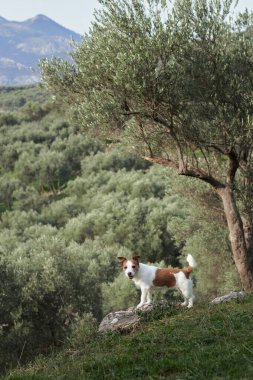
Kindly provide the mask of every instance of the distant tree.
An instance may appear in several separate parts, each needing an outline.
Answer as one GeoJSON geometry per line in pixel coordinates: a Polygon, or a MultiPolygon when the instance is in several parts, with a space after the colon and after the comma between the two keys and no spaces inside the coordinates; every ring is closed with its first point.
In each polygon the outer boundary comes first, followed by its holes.
{"type": "Polygon", "coordinates": [[[69,179],[71,172],[70,166],[63,153],[56,152],[48,150],[43,150],[38,157],[37,163],[36,177],[39,182],[40,189],[48,189],[54,192],[56,192],[60,190],[61,185],[65,183],[69,179]]]}
{"type": "Polygon", "coordinates": [[[21,184],[19,180],[15,178],[13,178],[7,175],[2,175],[4,176],[0,176],[0,203],[4,203],[8,209],[12,206],[14,199],[13,193],[19,188],[21,184]]]}
{"type": "Polygon", "coordinates": [[[230,17],[235,0],[176,0],[171,11],[165,0],[100,0],[102,7],[97,13],[89,38],[84,39],[73,55],[74,65],[55,58],[52,62],[42,61],[41,66],[43,79],[47,86],[69,103],[75,104],[84,126],[100,130],[106,126],[108,133],[120,133],[130,137],[138,152],[151,162],[174,168],[180,175],[192,177],[211,185],[222,201],[230,238],[233,256],[243,287],[247,291],[253,291],[253,168],[252,164],[253,140],[252,128],[253,114],[252,96],[253,80],[253,40],[252,36],[253,16],[246,12],[234,19],[230,17]]]}
{"type": "Polygon", "coordinates": [[[38,237],[31,236],[30,240],[17,245],[16,249],[9,251],[1,245],[0,250],[1,254],[0,269],[0,327],[0,343],[1,355],[0,360],[1,370],[8,364],[18,360],[25,341],[29,342],[29,347],[24,353],[24,358],[30,355],[47,350],[50,345],[59,345],[65,338],[75,320],[85,313],[91,313],[100,320],[102,312],[100,283],[92,270],[92,262],[86,258],[88,253],[80,246],[76,244],[70,244],[67,248],[64,240],[57,237],[44,229],[45,234],[38,237]]]}
{"type": "Polygon", "coordinates": [[[47,223],[58,228],[63,226],[71,219],[79,214],[82,210],[82,205],[80,202],[80,198],[74,197],[68,197],[50,203],[48,206],[43,208],[41,216],[43,223],[47,223]]]}
{"type": "Polygon", "coordinates": [[[16,115],[13,114],[8,112],[9,113],[0,113],[0,126],[6,125],[8,126],[12,126],[20,123],[16,115]]]}
{"type": "Polygon", "coordinates": [[[2,150],[0,160],[1,166],[2,166],[4,170],[9,171],[13,169],[16,162],[19,156],[19,155],[15,146],[12,145],[14,144],[7,144],[9,145],[2,146],[2,150]]]}
{"type": "Polygon", "coordinates": [[[81,168],[81,160],[86,156],[88,156],[92,154],[96,154],[98,151],[102,150],[102,146],[100,145],[98,141],[90,139],[84,138],[83,135],[79,134],[72,134],[68,139],[64,153],[66,157],[66,159],[74,172],[79,172],[81,168]]]}
{"type": "Polygon", "coordinates": [[[23,96],[22,96],[18,98],[17,101],[17,106],[19,107],[23,107],[26,103],[26,98],[23,96]]]}
{"type": "Polygon", "coordinates": [[[34,153],[32,154],[27,152],[23,152],[20,156],[18,160],[15,165],[15,170],[19,179],[26,184],[32,183],[36,178],[37,176],[37,161],[36,157],[34,153]]]}
{"type": "Polygon", "coordinates": [[[36,210],[36,211],[40,209],[40,206],[42,202],[39,193],[35,188],[31,186],[23,187],[19,185],[19,186],[13,193],[13,200],[14,204],[12,208],[21,210],[28,211],[31,209],[36,210]]]}
{"type": "Polygon", "coordinates": [[[133,306],[133,304],[137,302],[139,297],[137,290],[133,283],[130,281],[126,281],[126,279],[121,271],[119,275],[115,278],[114,282],[108,283],[103,283],[102,286],[103,308],[104,315],[105,315],[113,311],[121,310],[125,310],[133,306]]]}
{"type": "Polygon", "coordinates": [[[32,102],[28,102],[24,104],[24,105],[21,109],[21,118],[25,121],[36,121],[41,119],[46,113],[44,109],[38,104],[32,102]]]}

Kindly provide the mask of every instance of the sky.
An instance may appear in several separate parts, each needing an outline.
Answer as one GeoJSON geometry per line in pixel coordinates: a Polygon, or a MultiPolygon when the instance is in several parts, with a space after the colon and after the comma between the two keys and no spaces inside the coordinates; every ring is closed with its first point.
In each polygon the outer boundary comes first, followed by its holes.
{"type": "MultiPolygon", "coordinates": [[[[13,21],[23,21],[39,14],[43,14],[72,31],[82,34],[88,33],[91,22],[93,19],[93,15],[94,9],[99,7],[99,3],[98,0],[0,0],[0,16],[13,21]]],[[[246,7],[253,12],[253,0],[239,0],[238,11],[243,11],[246,7]]]]}
{"type": "Polygon", "coordinates": [[[0,0],[0,15],[8,20],[17,21],[23,21],[39,14],[42,14],[52,19],[63,26],[73,31],[81,34],[88,33],[90,24],[93,18],[94,9],[99,7],[99,3],[98,0],[0,0]]]}

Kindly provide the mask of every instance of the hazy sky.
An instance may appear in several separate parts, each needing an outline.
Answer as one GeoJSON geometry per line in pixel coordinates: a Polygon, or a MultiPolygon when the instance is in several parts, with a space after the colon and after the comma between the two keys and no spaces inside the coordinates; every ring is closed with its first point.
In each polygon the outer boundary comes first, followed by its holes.
{"type": "Polygon", "coordinates": [[[69,29],[81,34],[88,32],[90,23],[93,18],[93,10],[99,6],[99,2],[96,0],[0,0],[0,16],[1,16],[9,20],[18,21],[22,21],[35,16],[38,14],[43,14],[69,29]]]}
{"type": "MultiPolygon", "coordinates": [[[[64,26],[72,30],[81,34],[88,32],[90,23],[93,18],[93,12],[95,8],[98,8],[99,4],[98,0],[0,0],[0,16],[1,16],[9,20],[22,21],[35,16],[38,14],[43,14],[64,26]]],[[[238,10],[243,10],[247,7],[248,9],[253,11],[253,0],[239,0],[238,10]]]]}

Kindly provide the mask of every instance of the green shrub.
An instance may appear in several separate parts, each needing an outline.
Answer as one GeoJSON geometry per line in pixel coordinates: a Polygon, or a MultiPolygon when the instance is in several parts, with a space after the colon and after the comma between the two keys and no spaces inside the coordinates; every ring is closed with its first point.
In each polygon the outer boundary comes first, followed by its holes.
{"type": "Polygon", "coordinates": [[[76,350],[84,352],[89,344],[97,337],[98,328],[98,324],[96,319],[89,312],[84,314],[76,317],[74,322],[72,325],[71,331],[67,339],[67,347],[72,351],[76,351],[76,350]]]}
{"type": "MultiPolygon", "coordinates": [[[[133,281],[128,280],[122,272],[111,283],[107,282],[102,284],[103,311],[104,316],[105,315],[113,311],[126,310],[131,307],[135,307],[139,303],[139,299],[140,295],[133,281]]],[[[120,271],[120,268],[117,270],[120,271]]]]}
{"type": "Polygon", "coordinates": [[[31,121],[37,121],[41,119],[45,116],[46,112],[44,108],[43,108],[39,105],[33,102],[27,102],[21,109],[21,116],[22,120],[30,122],[31,121]]]}
{"type": "Polygon", "coordinates": [[[20,187],[16,190],[13,193],[13,209],[21,210],[26,211],[32,210],[39,211],[41,207],[42,203],[42,201],[40,195],[37,190],[33,187],[32,186],[29,186],[25,187],[20,187]]]}
{"type": "Polygon", "coordinates": [[[33,350],[37,352],[43,349],[48,349],[50,345],[60,345],[72,328],[73,322],[85,313],[92,313],[97,319],[101,319],[101,295],[100,288],[96,273],[92,269],[91,259],[87,259],[86,250],[77,244],[66,245],[64,240],[48,234],[32,238],[18,245],[12,252],[6,251],[5,247],[1,247],[0,274],[0,297],[1,309],[0,313],[1,339],[0,347],[4,351],[1,367],[6,359],[10,362],[18,359],[24,342],[30,345],[24,356],[24,359],[32,354],[33,350]]]}
{"type": "Polygon", "coordinates": [[[0,113],[0,127],[4,125],[9,126],[13,126],[17,124],[19,124],[19,120],[18,120],[17,116],[11,113],[7,113],[7,112],[5,113],[0,113]]]}
{"type": "Polygon", "coordinates": [[[4,176],[0,176],[0,203],[1,203],[5,204],[6,208],[11,208],[13,204],[14,198],[14,194],[17,189],[20,188],[21,184],[19,180],[8,175],[2,175],[4,176]]]}
{"type": "Polygon", "coordinates": [[[13,170],[14,167],[16,162],[18,159],[19,155],[17,150],[16,147],[10,144],[11,145],[9,145],[2,147],[2,150],[0,158],[1,165],[6,172],[13,170]]]}

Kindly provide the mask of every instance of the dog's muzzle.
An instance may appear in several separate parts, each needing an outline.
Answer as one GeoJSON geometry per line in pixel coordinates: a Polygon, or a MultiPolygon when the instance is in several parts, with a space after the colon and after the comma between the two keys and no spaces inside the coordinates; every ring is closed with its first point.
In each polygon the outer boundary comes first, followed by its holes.
{"type": "Polygon", "coordinates": [[[133,279],[134,275],[130,272],[128,273],[127,274],[127,275],[129,279],[133,279]]]}

